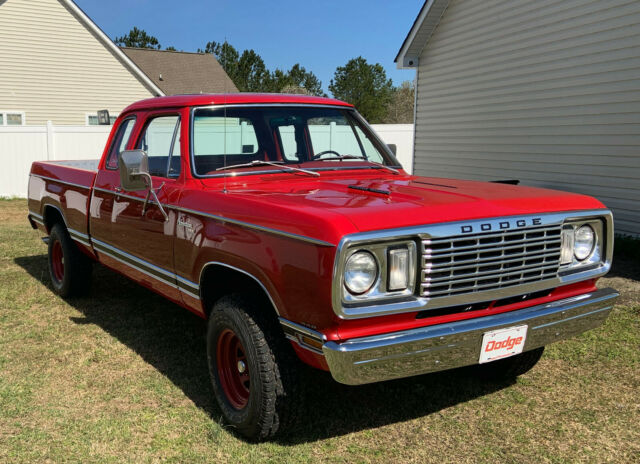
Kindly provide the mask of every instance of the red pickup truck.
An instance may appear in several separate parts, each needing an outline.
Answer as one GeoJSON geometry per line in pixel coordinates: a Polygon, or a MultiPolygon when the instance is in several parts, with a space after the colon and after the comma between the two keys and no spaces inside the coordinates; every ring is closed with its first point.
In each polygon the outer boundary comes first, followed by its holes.
{"type": "Polygon", "coordinates": [[[254,439],[268,438],[292,424],[301,403],[299,361],[329,372],[340,383],[356,385],[471,365],[483,376],[515,376],[527,371],[540,359],[545,345],[602,325],[618,295],[614,289],[596,289],[596,280],[610,269],[613,246],[612,213],[593,197],[508,184],[411,176],[404,171],[388,148],[351,105],[332,99],[302,96],[260,94],[165,96],[129,105],[117,118],[100,162],[34,162],[29,178],[29,223],[46,235],[52,288],[63,297],[89,289],[92,263],[100,262],[207,320],[207,354],[213,390],[225,419],[243,434],[254,439]]]}

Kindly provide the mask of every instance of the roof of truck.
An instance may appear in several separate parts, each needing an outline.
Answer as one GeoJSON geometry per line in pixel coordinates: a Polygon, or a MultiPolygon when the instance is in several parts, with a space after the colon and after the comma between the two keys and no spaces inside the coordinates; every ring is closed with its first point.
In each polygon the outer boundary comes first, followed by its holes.
{"type": "Polygon", "coordinates": [[[348,107],[352,107],[353,105],[336,99],[304,95],[281,94],[271,93],[229,93],[227,94],[199,94],[166,96],[147,99],[136,102],[127,107],[123,112],[156,108],[161,108],[211,105],[216,104],[220,105],[225,104],[252,104],[256,103],[261,104],[265,103],[286,104],[298,104],[335,105],[348,107]]]}

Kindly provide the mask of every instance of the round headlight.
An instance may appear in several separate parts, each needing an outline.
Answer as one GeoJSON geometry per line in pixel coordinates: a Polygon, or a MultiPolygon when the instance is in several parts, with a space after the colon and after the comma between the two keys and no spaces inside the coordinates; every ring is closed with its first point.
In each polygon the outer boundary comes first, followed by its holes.
{"type": "Polygon", "coordinates": [[[574,250],[575,258],[581,261],[589,257],[593,250],[595,243],[595,234],[593,229],[588,225],[584,225],[577,229],[575,233],[574,250]]]}
{"type": "Polygon", "coordinates": [[[344,279],[345,285],[350,292],[354,294],[362,294],[369,290],[375,282],[378,271],[376,260],[371,253],[364,251],[358,251],[350,256],[347,261],[345,266],[344,279]]]}

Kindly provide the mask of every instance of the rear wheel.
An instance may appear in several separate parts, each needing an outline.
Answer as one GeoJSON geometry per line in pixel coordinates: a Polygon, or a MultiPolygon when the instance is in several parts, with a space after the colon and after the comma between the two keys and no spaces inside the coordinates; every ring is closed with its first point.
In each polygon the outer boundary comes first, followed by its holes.
{"type": "Polygon", "coordinates": [[[53,226],[49,237],[48,250],[48,256],[49,272],[53,289],[58,295],[65,297],[82,294],[86,293],[90,287],[92,266],[91,260],[80,251],[69,235],[65,227],[58,223],[53,226]]]}
{"type": "Polygon", "coordinates": [[[222,298],[215,304],[209,318],[207,337],[207,350],[209,369],[215,397],[226,421],[241,434],[252,440],[264,440],[284,432],[293,422],[302,398],[298,379],[299,365],[290,345],[275,322],[264,313],[272,309],[263,307],[258,301],[238,295],[231,295],[222,298]]]}
{"type": "Polygon", "coordinates": [[[543,346],[511,357],[475,366],[478,375],[488,380],[497,380],[514,378],[527,372],[533,368],[542,357],[544,350],[543,346]]]}

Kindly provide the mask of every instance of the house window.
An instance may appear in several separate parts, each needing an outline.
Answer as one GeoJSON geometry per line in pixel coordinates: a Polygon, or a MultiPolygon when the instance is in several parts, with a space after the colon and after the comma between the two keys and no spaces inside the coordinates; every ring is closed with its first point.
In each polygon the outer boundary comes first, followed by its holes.
{"type": "MultiPolygon", "coordinates": [[[[86,116],[86,125],[98,125],[98,118],[97,114],[87,113],[86,116]]],[[[109,117],[110,121],[110,125],[113,125],[114,123],[117,118],[117,116],[110,115],[109,117]]]]}
{"type": "Polygon", "coordinates": [[[0,126],[19,126],[25,124],[25,113],[18,111],[0,111],[0,126]]]}

